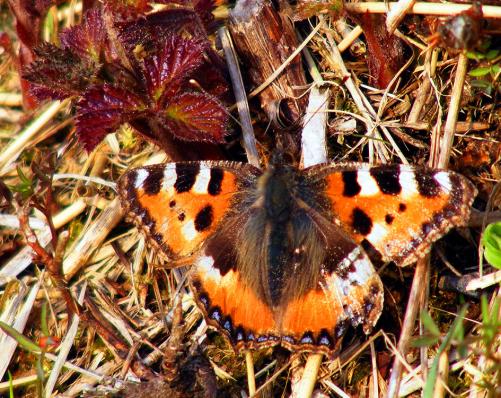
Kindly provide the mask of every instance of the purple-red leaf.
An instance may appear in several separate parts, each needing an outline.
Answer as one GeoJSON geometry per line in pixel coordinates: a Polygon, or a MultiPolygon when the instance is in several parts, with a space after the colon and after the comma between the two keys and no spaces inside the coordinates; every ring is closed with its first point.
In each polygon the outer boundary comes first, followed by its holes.
{"type": "Polygon", "coordinates": [[[183,92],[176,97],[164,110],[165,122],[167,128],[177,139],[192,141],[202,141],[214,143],[224,143],[224,138],[227,134],[228,114],[226,108],[215,98],[206,93],[200,92],[183,92]]]}
{"type": "Polygon", "coordinates": [[[174,34],[187,35],[192,37],[205,38],[207,35],[202,23],[195,11],[185,8],[178,8],[176,9],[169,9],[149,14],[144,17],[118,24],[119,36],[125,48],[131,53],[139,46],[140,46],[148,51],[155,48],[160,48],[162,43],[167,39],[174,34]]]}
{"type": "Polygon", "coordinates": [[[201,64],[204,60],[203,53],[208,44],[192,39],[185,39],[177,35],[171,35],[165,42],[160,50],[156,53],[144,59],[144,71],[148,92],[153,102],[160,104],[165,103],[166,97],[172,96],[174,92],[178,91],[180,86],[201,64]]]}
{"type": "Polygon", "coordinates": [[[91,59],[96,63],[102,62],[101,55],[105,47],[107,35],[100,8],[94,8],[87,11],[84,16],[81,24],[62,31],[60,35],[61,44],[63,48],[68,49],[82,57],[86,57],[91,59]]]}
{"type": "Polygon", "coordinates": [[[225,61],[213,49],[209,48],[206,52],[207,58],[198,70],[203,71],[203,73],[196,73],[192,78],[197,81],[204,90],[212,95],[224,100],[233,101],[229,98],[226,98],[229,91],[229,85],[228,83],[229,79],[225,61]]]}
{"type": "Polygon", "coordinates": [[[85,148],[90,151],[109,133],[114,131],[124,123],[133,120],[143,114],[145,110],[143,98],[125,89],[105,84],[102,86],[96,86],[89,88],[77,105],[77,133],[84,144],[85,148]]]}
{"type": "Polygon", "coordinates": [[[194,5],[194,9],[202,21],[207,31],[213,31],[215,27],[215,20],[214,16],[212,12],[215,8],[215,0],[197,0],[194,5]]]}
{"type": "Polygon", "coordinates": [[[40,100],[47,99],[62,99],[76,95],[80,95],[85,88],[92,83],[95,76],[96,70],[93,64],[78,57],[69,50],[59,48],[49,43],[44,43],[34,50],[37,56],[37,60],[31,63],[25,70],[22,77],[31,83],[30,92],[40,100]]]}

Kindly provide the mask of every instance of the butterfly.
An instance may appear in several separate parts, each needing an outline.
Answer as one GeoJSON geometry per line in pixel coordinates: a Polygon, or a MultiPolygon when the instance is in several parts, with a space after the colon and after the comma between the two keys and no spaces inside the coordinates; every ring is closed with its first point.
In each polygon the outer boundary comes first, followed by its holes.
{"type": "Polygon", "coordinates": [[[395,164],[376,166],[360,163],[326,163],[302,169],[274,159],[265,170],[243,163],[227,161],[209,161],[166,163],[134,169],[125,173],[117,185],[122,204],[129,216],[148,237],[152,244],[173,265],[191,263],[189,282],[196,301],[208,324],[217,328],[236,349],[255,349],[280,345],[290,350],[302,350],[335,355],[347,328],[361,326],[365,333],[371,333],[383,309],[383,286],[373,264],[392,261],[400,266],[411,264],[429,252],[431,244],[452,228],[467,223],[476,188],[462,175],[449,171],[395,164]]]}

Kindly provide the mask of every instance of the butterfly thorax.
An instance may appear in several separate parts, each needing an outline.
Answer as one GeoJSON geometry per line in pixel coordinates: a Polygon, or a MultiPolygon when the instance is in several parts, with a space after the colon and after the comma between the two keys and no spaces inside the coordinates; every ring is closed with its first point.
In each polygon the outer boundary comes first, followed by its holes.
{"type": "MultiPolygon", "coordinates": [[[[318,234],[305,210],[300,204],[306,188],[302,183],[302,177],[299,170],[289,165],[272,165],[257,179],[257,188],[252,207],[252,216],[247,219],[239,239],[237,258],[238,263],[237,267],[255,289],[264,301],[274,308],[279,308],[318,282],[315,277],[299,280],[293,276],[305,268],[319,268],[321,260],[322,245],[318,234]],[[250,255],[257,252],[260,256],[250,255]],[[256,275],[262,275],[259,279],[256,275]]],[[[318,273],[309,272],[305,275],[318,275],[318,273]]]]}

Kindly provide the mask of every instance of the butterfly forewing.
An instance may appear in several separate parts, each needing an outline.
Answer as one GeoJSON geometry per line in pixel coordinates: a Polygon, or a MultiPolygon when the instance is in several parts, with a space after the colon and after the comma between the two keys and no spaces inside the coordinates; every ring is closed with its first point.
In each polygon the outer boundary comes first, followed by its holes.
{"type": "Polygon", "coordinates": [[[198,251],[205,240],[215,231],[233,202],[234,196],[255,179],[259,170],[247,164],[228,162],[184,162],[160,164],[131,170],[122,177],[118,184],[118,188],[125,210],[146,233],[169,260],[177,260],[190,256],[198,251]]]}
{"type": "Polygon", "coordinates": [[[430,244],[446,233],[450,228],[467,224],[471,206],[477,191],[471,182],[455,172],[403,165],[372,166],[365,164],[330,164],[312,167],[304,171],[324,189],[330,205],[330,210],[333,218],[339,220],[348,234],[369,251],[373,251],[385,261],[392,261],[401,266],[414,262],[429,250],[430,244]]]}

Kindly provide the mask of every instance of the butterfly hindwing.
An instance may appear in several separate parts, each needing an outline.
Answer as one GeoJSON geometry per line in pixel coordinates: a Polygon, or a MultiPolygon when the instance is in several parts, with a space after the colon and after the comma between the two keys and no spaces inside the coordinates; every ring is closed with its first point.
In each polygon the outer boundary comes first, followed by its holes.
{"type": "Polygon", "coordinates": [[[175,260],[187,257],[197,252],[203,243],[215,230],[232,204],[234,196],[250,181],[254,179],[259,170],[247,164],[228,162],[205,161],[203,162],[184,162],[160,164],[131,170],[124,175],[119,182],[118,187],[124,208],[169,260],[175,260]]]}
{"type": "Polygon", "coordinates": [[[384,261],[393,261],[398,265],[403,266],[414,262],[428,251],[431,243],[438,239],[452,227],[466,225],[476,190],[472,183],[464,177],[455,172],[403,165],[391,165],[375,166],[355,164],[331,164],[314,166],[303,171],[319,184],[330,204],[333,218],[337,219],[354,240],[368,250],[374,252],[384,261]]]}

